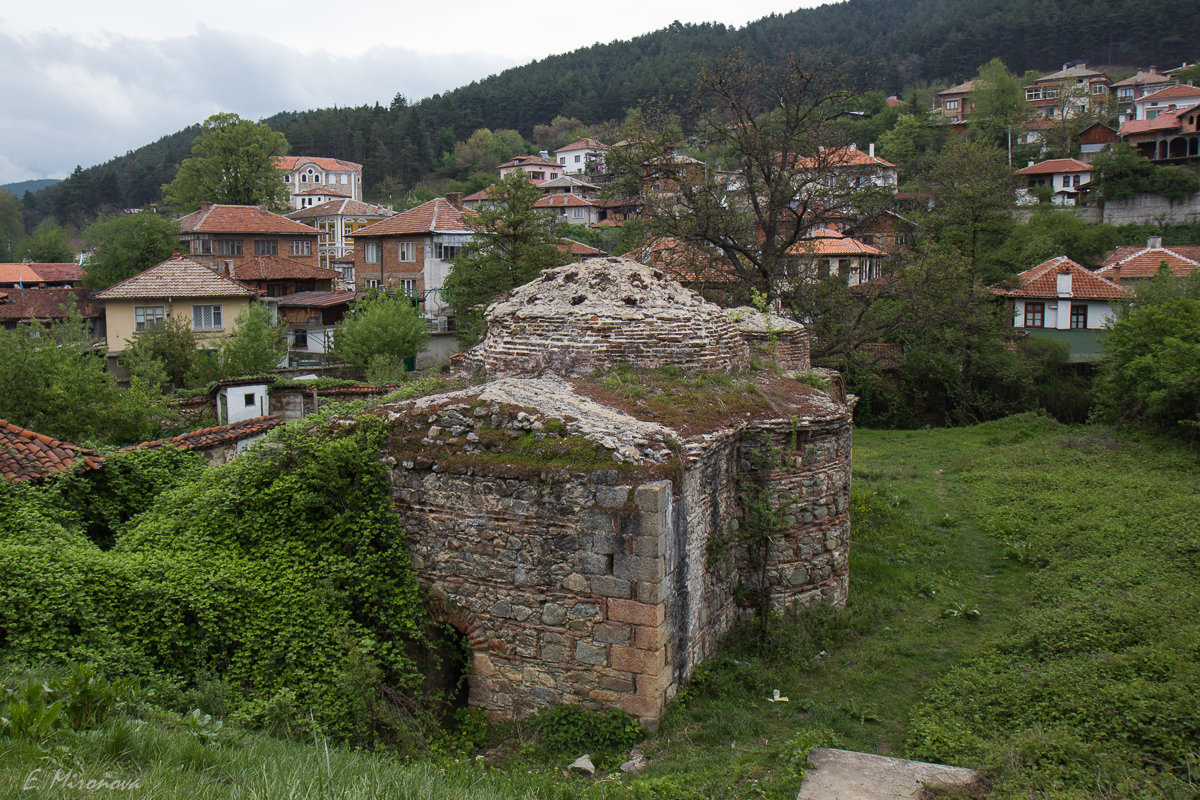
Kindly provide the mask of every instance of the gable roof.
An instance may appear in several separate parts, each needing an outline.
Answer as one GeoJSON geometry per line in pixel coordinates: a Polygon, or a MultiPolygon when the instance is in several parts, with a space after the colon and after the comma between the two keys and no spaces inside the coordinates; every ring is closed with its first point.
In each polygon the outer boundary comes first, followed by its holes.
{"type": "Polygon", "coordinates": [[[215,204],[203,204],[200,209],[178,219],[181,233],[247,233],[317,235],[316,229],[271,212],[260,206],[215,204]]]}
{"type": "Polygon", "coordinates": [[[545,195],[537,199],[532,205],[533,208],[539,209],[573,207],[592,207],[598,205],[594,202],[586,198],[570,193],[545,195]]]}
{"type": "Polygon", "coordinates": [[[1133,255],[1149,249],[1164,249],[1171,253],[1176,254],[1186,259],[1200,263],[1200,245],[1172,245],[1166,248],[1161,247],[1151,248],[1147,245],[1121,245],[1108,252],[1097,271],[1111,267],[1133,255]]]}
{"type": "Polygon", "coordinates": [[[1054,299],[1059,297],[1057,281],[1057,275],[1067,273],[1071,274],[1071,297],[1077,299],[1121,299],[1130,297],[1129,292],[1116,283],[1092,272],[1065,256],[1060,256],[1048,260],[1017,275],[1019,284],[1016,288],[990,287],[991,293],[1002,296],[1043,299],[1054,299]]]}
{"type": "Polygon", "coordinates": [[[542,166],[558,168],[562,166],[558,162],[544,158],[538,155],[526,155],[524,156],[517,156],[504,163],[499,165],[498,169],[503,169],[524,166],[542,166]]]}
{"type": "Polygon", "coordinates": [[[565,254],[582,257],[607,255],[604,251],[570,238],[560,238],[555,245],[558,250],[565,254]]]}
{"type": "MultiPolygon", "coordinates": [[[[1116,259],[1108,259],[1096,274],[1116,281],[1118,274],[1120,280],[1142,279],[1154,277],[1164,262],[1175,277],[1181,277],[1200,270],[1200,258],[1189,257],[1172,248],[1158,247],[1145,247],[1135,249],[1116,259]]],[[[1194,255],[1200,256],[1200,248],[1190,248],[1194,255]]]]}
{"type": "Polygon", "coordinates": [[[1085,64],[1076,66],[1068,67],[1053,73],[1048,74],[1028,84],[1026,88],[1049,82],[1060,81],[1072,78],[1091,78],[1098,77],[1107,79],[1106,74],[1087,68],[1085,64]]]}
{"type": "Polygon", "coordinates": [[[361,171],[362,165],[357,163],[335,158],[323,157],[295,156],[276,157],[275,165],[277,169],[286,170],[293,170],[298,166],[310,163],[326,171],[361,171]]]}
{"type": "Polygon", "coordinates": [[[973,90],[973,80],[968,80],[960,84],[938,92],[938,96],[969,93],[973,90]]]}
{"type": "Polygon", "coordinates": [[[95,299],[102,300],[136,299],[152,297],[175,298],[232,296],[258,297],[257,291],[221,274],[198,262],[184,256],[174,256],[169,259],[96,294],[95,299]]]}
{"type": "Polygon", "coordinates": [[[244,420],[226,425],[200,429],[169,438],[154,440],[123,448],[123,450],[152,449],[168,446],[174,446],[186,451],[211,449],[262,434],[282,424],[282,419],[277,415],[265,415],[244,420]]]}
{"type": "Polygon", "coordinates": [[[72,311],[78,311],[83,318],[97,318],[103,315],[98,305],[91,302],[91,291],[84,288],[52,287],[32,287],[21,290],[6,290],[7,300],[0,296],[0,321],[25,321],[63,319],[72,311]]]}
{"type": "Polygon", "coordinates": [[[588,137],[584,137],[554,151],[556,154],[568,151],[588,149],[601,150],[610,150],[608,146],[594,139],[588,137]]]}
{"type": "Polygon", "coordinates": [[[369,216],[388,217],[393,216],[395,212],[382,206],[346,198],[331,200],[318,205],[294,211],[286,215],[289,219],[311,219],[328,216],[369,216]]]}
{"type": "Polygon", "coordinates": [[[466,221],[477,215],[470,210],[456,208],[445,198],[439,197],[389,218],[357,230],[353,233],[356,239],[360,237],[405,235],[434,232],[471,232],[470,228],[466,221]]]}
{"type": "Polygon", "coordinates": [[[1143,71],[1139,69],[1134,75],[1114,83],[1113,87],[1120,87],[1162,83],[1167,83],[1171,82],[1171,78],[1153,71],[1143,71]]]}
{"type": "Polygon", "coordinates": [[[304,264],[277,255],[252,257],[233,268],[233,277],[239,281],[298,280],[332,280],[340,274],[335,270],[304,264]]]}
{"type": "Polygon", "coordinates": [[[564,188],[572,189],[576,187],[581,187],[587,189],[599,189],[596,185],[588,182],[580,178],[577,175],[565,174],[557,178],[540,182],[539,187],[544,191],[549,189],[564,188]]]}
{"type": "Polygon", "coordinates": [[[1138,103],[1144,103],[1148,101],[1154,101],[1200,97],[1200,87],[1184,85],[1172,85],[1159,90],[1151,94],[1145,95],[1137,100],[1138,103]]]}
{"type": "Polygon", "coordinates": [[[822,157],[827,167],[878,167],[895,169],[897,166],[877,156],[872,155],[854,146],[848,146],[826,152],[823,156],[811,157],[795,157],[795,163],[798,168],[802,168],[817,165],[822,157]]]}
{"type": "Polygon", "coordinates": [[[78,465],[83,469],[96,469],[102,464],[102,458],[92,450],[59,441],[0,419],[0,479],[14,482],[43,479],[55,474],[66,473],[78,465]]]}
{"type": "Polygon", "coordinates": [[[1015,174],[1024,175],[1081,172],[1092,172],[1092,166],[1086,163],[1073,158],[1051,159],[1017,170],[1015,174]]]}
{"type": "Polygon", "coordinates": [[[1135,134],[1178,129],[1181,125],[1180,116],[1186,113],[1195,112],[1195,108],[1186,108],[1182,109],[1164,110],[1152,119],[1130,120],[1122,124],[1118,132],[1118,136],[1123,137],[1135,134]]]}
{"type": "Polygon", "coordinates": [[[887,257],[885,252],[871,245],[866,244],[829,228],[818,228],[807,237],[793,244],[787,251],[789,255],[812,256],[819,257],[841,255],[876,256],[887,257]]]}
{"type": "Polygon", "coordinates": [[[72,283],[81,281],[83,276],[83,269],[75,262],[47,263],[16,262],[18,263],[0,263],[0,284],[33,283],[72,283]]]}

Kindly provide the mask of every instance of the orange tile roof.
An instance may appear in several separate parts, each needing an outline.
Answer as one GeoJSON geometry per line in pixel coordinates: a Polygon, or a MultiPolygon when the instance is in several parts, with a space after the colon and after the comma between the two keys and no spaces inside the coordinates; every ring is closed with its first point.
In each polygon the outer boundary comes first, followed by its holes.
{"type": "Polygon", "coordinates": [[[591,200],[569,193],[546,195],[534,202],[532,207],[540,209],[549,208],[574,207],[595,207],[597,204],[591,200]]]}
{"type": "Polygon", "coordinates": [[[828,228],[820,228],[813,231],[810,236],[792,245],[788,250],[789,255],[814,256],[854,255],[888,257],[884,251],[828,228]]]}
{"type": "MultiPolygon", "coordinates": [[[[825,157],[826,165],[834,167],[854,167],[869,166],[896,169],[895,165],[877,156],[872,156],[867,152],[857,148],[848,146],[828,153],[825,157]]],[[[814,157],[797,157],[795,161],[798,168],[803,168],[815,164],[818,160],[814,157]]]]}
{"type": "Polygon", "coordinates": [[[1137,99],[1137,103],[1144,103],[1148,101],[1169,100],[1173,99],[1194,98],[1200,97],[1200,87],[1181,85],[1172,85],[1137,99]]]}
{"type": "Polygon", "coordinates": [[[659,237],[645,243],[631,251],[631,257],[643,264],[660,269],[673,279],[685,284],[694,283],[728,283],[738,280],[733,266],[723,258],[711,255],[694,246],[671,237],[659,237]]]}
{"type": "Polygon", "coordinates": [[[906,107],[908,103],[895,96],[888,96],[885,101],[886,105],[890,107],[906,107]]]}
{"type": "Polygon", "coordinates": [[[561,153],[567,151],[587,149],[602,150],[610,150],[608,146],[594,139],[585,137],[555,150],[555,153],[561,153]]]}
{"type": "MultiPolygon", "coordinates": [[[[1121,245],[1106,254],[1104,261],[1100,265],[1099,269],[1106,269],[1133,255],[1150,248],[1143,245],[1121,245]]],[[[1165,249],[1186,259],[1193,261],[1200,262],[1200,245],[1171,245],[1165,248],[1155,248],[1159,249],[1165,249]]]]}
{"type": "Polygon", "coordinates": [[[198,262],[184,256],[175,256],[96,294],[95,299],[103,300],[134,299],[152,297],[176,298],[234,296],[258,297],[257,291],[221,274],[198,262]]]}
{"type": "Polygon", "coordinates": [[[1013,297],[1047,299],[1058,298],[1057,275],[1070,272],[1072,278],[1071,297],[1079,299],[1125,299],[1130,297],[1129,292],[1116,283],[1092,272],[1065,256],[1060,256],[1048,260],[1017,275],[1019,283],[1017,288],[990,287],[990,291],[996,295],[1013,297]]]}
{"type": "MultiPolygon", "coordinates": [[[[1158,247],[1137,249],[1113,261],[1107,260],[1096,274],[1115,280],[1118,272],[1121,280],[1150,278],[1156,275],[1164,261],[1172,273],[1177,277],[1183,277],[1200,269],[1200,258],[1194,258],[1184,255],[1173,248],[1158,247]]],[[[1193,255],[1200,255],[1196,252],[1199,248],[1189,248],[1193,255]]]]}
{"type": "Polygon", "coordinates": [[[1118,136],[1124,137],[1129,135],[1164,130],[1173,130],[1179,128],[1181,124],[1180,115],[1195,109],[1189,108],[1161,112],[1155,119],[1130,120],[1122,124],[1118,132],[1118,136]]]}
{"type": "Polygon", "coordinates": [[[1092,166],[1086,163],[1073,158],[1059,158],[1045,161],[1017,170],[1016,174],[1023,175],[1033,175],[1059,173],[1086,172],[1092,171],[1092,166]]]}
{"type": "Polygon", "coordinates": [[[345,216],[366,217],[375,216],[383,218],[394,216],[395,212],[382,206],[349,199],[334,199],[318,205],[291,212],[285,216],[291,219],[299,220],[330,216],[345,216]]]}
{"type": "Polygon", "coordinates": [[[53,287],[43,287],[37,286],[21,290],[11,289],[7,291],[7,301],[0,300],[0,320],[9,321],[27,321],[61,319],[66,317],[71,311],[77,311],[83,318],[99,318],[103,314],[98,305],[91,302],[91,290],[83,288],[53,287]]]}
{"type": "Polygon", "coordinates": [[[268,211],[258,206],[213,204],[204,206],[199,210],[179,218],[181,232],[186,233],[198,232],[205,233],[246,233],[316,235],[318,230],[285,217],[268,211]]]}
{"type": "Polygon", "coordinates": [[[23,283],[33,284],[44,282],[43,278],[34,270],[30,264],[22,263],[0,263],[0,284],[12,284],[23,283]]]}
{"type": "Polygon", "coordinates": [[[233,268],[233,277],[240,281],[299,280],[319,279],[332,280],[340,274],[335,270],[304,264],[279,256],[259,256],[247,260],[233,268]]]}
{"type": "Polygon", "coordinates": [[[477,215],[473,211],[454,207],[444,198],[436,198],[423,204],[394,216],[355,231],[354,237],[389,236],[407,235],[434,232],[471,232],[467,221],[477,215]]]}
{"type": "Polygon", "coordinates": [[[89,449],[56,440],[0,419],[0,479],[16,482],[41,479],[54,475],[68,472],[77,466],[85,470],[98,468],[104,459],[89,449]]]}
{"type": "Polygon", "coordinates": [[[350,197],[346,193],[333,189],[318,187],[314,187],[303,191],[293,192],[293,196],[321,196],[344,197],[350,197]]]}
{"type": "Polygon", "coordinates": [[[562,167],[558,162],[535,155],[528,155],[524,156],[517,156],[505,163],[500,165],[498,169],[503,169],[522,166],[533,166],[562,167]]]}
{"type": "Polygon", "coordinates": [[[363,165],[340,159],[324,157],[292,156],[283,156],[276,159],[275,165],[277,169],[286,170],[293,170],[300,164],[310,163],[325,171],[361,171],[363,165]]]}
{"type": "Polygon", "coordinates": [[[556,244],[556,248],[561,252],[577,256],[595,256],[606,255],[605,252],[593,247],[569,238],[561,238],[556,244]]]}
{"type": "Polygon", "coordinates": [[[226,425],[200,429],[169,438],[154,440],[123,448],[123,450],[158,448],[166,446],[174,446],[186,451],[211,449],[262,434],[282,424],[282,419],[277,415],[267,415],[248,419],[226,425]]]}

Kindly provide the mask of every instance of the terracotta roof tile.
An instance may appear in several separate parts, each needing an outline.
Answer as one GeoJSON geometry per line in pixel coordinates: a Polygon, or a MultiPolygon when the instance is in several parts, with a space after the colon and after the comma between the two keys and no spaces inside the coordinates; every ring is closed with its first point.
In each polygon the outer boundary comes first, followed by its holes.
{"type": "Polygon", "coordinates": [[[593,247],[569,238],[561,238],[556,244],[556,248],[561,252],[577,256],[602,256],[607,254],[605,252],[593,247]]]}
{"type": "Polygon", "coordinates": [[[181,232],[186,233],[198,232],[205,233],[256,233],[317,235],[316,229],[271,212],[257,206],[212,204],[204,207],[197,211],[179,218],[181,232]]]}
{"type": "Polygon", "coordinates": [[[1015,288],[991,287],[990,291],[996,295],[1014,297],[1048,299],[1059,297],[1057,279],[1058,274],[1070,273],[1072,277],[1071,297],[1078,299],[1126,299],[1130,297],[1129,292],[1116,283],[1092,272],[1065,256],[1060,256],[1048,260],[1017,275],[1019,285],[1015,288]]]}
{"type": "Polygon", "coordinates": [[[444,198],[436,198],[423,204],[394,216],[355,231],[354,237],[389,236],[425,233],[438,231],[443,232],[467,232],[471,230],[466,221],[475,216],[475,212],[456,208],[444,198]]]}
{"type": "Polygon", "coordinates": [[[83,269],[77,264],[73,262],[57,263],[26,263],[0,263],[0,284],[14,284],[19,282],[27,284],[48,283],[77,283],[83,280],[83,269]]]}
{"type": "Polygon", "coordinates": [[[534,202],[532,207],[540,209],[551,208],[574,207],[594,207],[598,205],[593,201],[574,194],[566,193],[543,196],[534,202]]]}
{"type": "Polygon", "coordinates": [[[275,165],[277,169],[286,170],[294,170],[298,165],[310,163],[326,171],[361,171],[363,165],[340,159],[325,157],[293,156],[283,156],[276,159],[275,165]]]}
{"type": "Polygon", "coordinates": [[[1119,136],[1123,137],[1135,134],[1157,131],[1174,130],[1181,126],[1180,115],[1195,109],[1189,108],[1161,112],[1155,119],[1130,120],[1122,124],[1118,132],[1119,136]]]}
{"type": "Polygon", "coordinates": [[[239,281],[296,280],[321,279],[332,280],[340,274],[335,270],[304,264],[279,256],[256,256],[234,267],[232,276],[239,281]]]}
{"type": "Polygon", "coordinates": [[[594,139],[584,137],[554,151],[556,154],[568,151],[588,149],[608,151],[610,147],[594,139]]]}
{"type": "Polygon", "coordinates": [[[1115,280],[1118,268],[1121,280],[1141,279],[1155,276],[1164,262],[1176,277],[1183,277],[1200,269],[1200,247],[1191,246],[1178,248],[1137,248],[1115,259],[1109,258],[1096,274],[1115,280]],[[1190,256],[1179,251],[1187,249],[1190,256]]]}
{"type": "Polygon", "coordinates": [[[291,212],[285,216],[291,219],[297,220],[331,216],[380,217],[384,218],[394,216],[395,212],[382,206],[349,199],[336,199],[317,205],[291,212]]]}
{"type": "Polygon", "coordinates": [[[282,424],[282,419],[277,415],[266,415],[245,420],[227,425],[200,429],[169,438],[161,439],[141,443],[122,449],[129,450],[174,446],[186,451],[206,450],[229,444],[262,434],[282,424]]]}
{"type": "Polygon", "coordinates": [[[0,263],[0,284],[37,284],[45,280],[35,271],[30,264],[22,263],[0,263]]]}
{"type": "MultiPolygon", "coordinates": [[[[1109,252],[1101,264],[1099,269],[1104,269],[1113,266],[1119,262],[1135,254],[1150,249],[1142,245],[1122,245],[1109,252]]],[[[1165,249],[1186,259],[1200,263],[1200,245],[1171,245],[1165,248],[1155,248],[1159,249],[1165,249]]]]}
{"type": "Polygon", "coordinates": [[[350,303],[366,294],[352,291],[306,291],[279,297],[276,301],[280,307],[320,308],[337,306],[350,303]]]}
{"type": "Polygon", "coordinates": [[[1059,158],[1045,161],[1017,170],[1018,175],[1030,175],[1077,172],[1091,172],[1093,168],[1088,164],[1073,158],[1059,158]]]}
{"type": "Polygon", "coordinates": [[[337,198],[350,197],[346,193],[333,189],[322,187],[314,187],[306,190],[291,193],[295,196],[329,196],[337,198]]]}
{"type": "Polygon", "coordinates": [[[528,155],[524,156],[517,156],[505,163],[500,165],[498,169],[503,169],[524,166],[535,166],[558,167],[562,166],[558,162],[535,155],[528,155]]]}
{"type": "Polygon", "coordinates": [[[943,95],[962,94],[971,92],[973,88],[973,80],[968,80],[960,84],[939,92],[938,93],[939,96],[943,95]]]}
{"type": "Polygon", "coordinates": [[[1195,98],[1200,98],[1200,87],[1181,85],[1172,85],[1137,99],[1137,103],[1144,103],[1150,101],[1156,101],[1176,99],[1195,98]]]}
{"type": "Polygon", "coordinates": [[[1112,84],[1115,87],[1131,86],[1162,83],[1170,83],[1172,79],[1170,77],[1154,72],[1145,72],[1138,70],[1134,75],[1112,84]]]}
{"type": "Polygon", "coordinates": [[[641,263],[660,269],[673,279],[685,284],[696,283],[728,283],[738,280],[733,266],[723,258],[708,254],[696,247],[671,237],[658,237],[631,251],[631,257],[641,263]]]}
{"type": "Polygon", "coordinates": [[[96,294],[95,298],[99,300],[134,299],[148,297],[173,297],[177,298],[196,297],[241,296],[256,297],[258,292],[185,256],[175,256],[96,294]]]}
{"type": "Polygon", "coordinates": [[[858,255],[888,257],[884,251],[828,228],[818,228],[809,236],[791,246],[787,252],[792,255],[811,256],[858,255]]]}
{"type": "Polygon", "coordinates": [[[68,472],[78,465],[81,469],[97,469],[104,459],[93,451],[53,439],[0,419],[0,479],[14,482],[43,479],[52,475],[68,472]]]}
{"type": "Polygon", "coordinates": [[[26,321],[60,319],[64,318],[72,311],[78,311],[83,318],[98,318],[104,315],[99,305],[91,301],[91,290],[80,288],[56,287],[39,287],[6,290],[7,300],[0,303],[0,320],[9,321],[26,321]]]}

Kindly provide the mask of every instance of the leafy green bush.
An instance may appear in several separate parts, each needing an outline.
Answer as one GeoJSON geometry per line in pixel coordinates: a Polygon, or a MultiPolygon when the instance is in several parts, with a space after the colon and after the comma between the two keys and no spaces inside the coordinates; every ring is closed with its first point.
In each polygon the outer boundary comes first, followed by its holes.
{"type": "Polygon", "coordinates": [[[551,754],[576,756],[588,753],[593,756],[611,754],[630,748],[645,737],[645,731],[635,719],[624,711],[614,709],[604,714],[583,709],[576,705],[560,704],[539,711],[530,720],[532,726],[538,733],[541,747],[551,754]]]}

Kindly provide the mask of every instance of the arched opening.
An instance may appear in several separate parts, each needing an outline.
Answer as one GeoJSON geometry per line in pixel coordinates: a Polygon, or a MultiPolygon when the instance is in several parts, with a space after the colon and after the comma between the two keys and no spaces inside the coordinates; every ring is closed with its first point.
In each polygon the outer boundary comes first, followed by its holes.
{"type": "Polygon", "coordinates": [[[1200,154],[1200,137],[1192,136],[1194,137],[1189,137],[1189,142],[1188,153],[1190,157],[1194,157],[1200,154]]]}
{"type": "Polygon", "coordinates": [[[1157,147],[1157,154],[1156,158],[1159,160],[1163,160],[1167,158],[1167,142],[1164,140],[1158,142],[1157,147]]]}
{"type": "Polygon", "coordinates": [[[411,653],[423,676],[420,689],[426,697],[437,698],[435,705],[440,716],[446,717],[474,701],[477,706],[483,698],[472,697],[470,674],[476,651],[482,646],[483,639],[478,630],[478,622],[469,611],[441,602],[433,602],[429,610],[432,623],[428,646],[411,653]]]}
{"type": "Polygon", "coordinates": [[[1187,155],[1187,142],[1183,137],[1178,137],[1171,140],[1169,144],[1169,158],[1185,158],[1187,155]]]}

